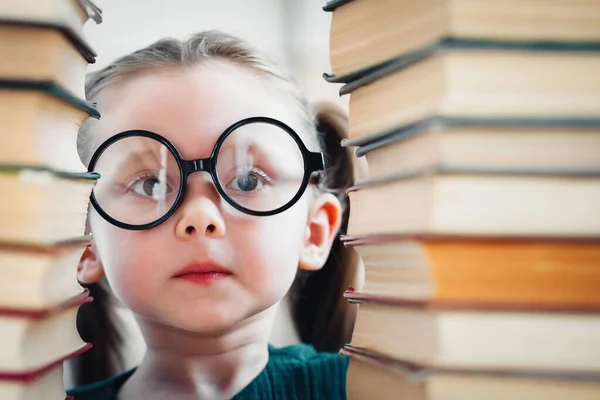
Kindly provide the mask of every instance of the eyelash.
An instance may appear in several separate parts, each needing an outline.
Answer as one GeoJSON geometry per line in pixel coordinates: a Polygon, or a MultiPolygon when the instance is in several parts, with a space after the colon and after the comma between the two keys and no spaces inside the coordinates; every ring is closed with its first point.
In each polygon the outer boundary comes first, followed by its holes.
{"type": "Polygon", "coordinates": [[[254,173],[258,175],[262,178],[267,182],[272,182],[273,180],[273,178],[272,178],[263,171],[255,167],[250,167],[244,172],[249,173],[254,173]]]}
{"type": "Polygon", "coordinates": [[[250,196],[255,195],[263,189],[264,189],[264,186],[269,185],[274,180],[267,173],[260,169],[256,167],[252,166],[239,166],[235,172],[234,177],[228,180],[225,186],[229,186],[234,180],[242,174],[254,174],[260,177],[261,183],[261,188],[257,191],[243,192],[245,191],[239,191],[236,195],[250,196]]]}
{"type": "Polygon", "coordinates": [[[135,177],[130,180],[128,184],[125,185],[126,188],[130,188],[135,184],[139,182],[140,180],[152,178],[156,179],[158,178],[156,174],[152,172],[140,172],[142,173],[138,173],[135,177]]]}
{"type": "MultiPolygon", "coordinates": [[[[145,179],[158,179],[158,175],[153,172],[151,172],[145,171],[147,172],[142,172],[137,175],[132,179],[130,180],[128,184],[124,186],[124,187],[128,194],[138,197],[145,197],[147,196],[142,196],[134,192],[134,186],[145,179]]],[[[167,181],[167,185],[170,186],[168,180],[167,181]]]]}

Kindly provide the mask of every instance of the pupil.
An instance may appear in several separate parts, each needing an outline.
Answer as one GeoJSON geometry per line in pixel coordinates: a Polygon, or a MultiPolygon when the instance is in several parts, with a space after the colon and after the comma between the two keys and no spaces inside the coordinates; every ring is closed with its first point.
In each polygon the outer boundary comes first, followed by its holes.
{"type": "Polygon", "coordinates": [[[257,187],[258,183],[258,180],[256,176],[251,174],[245,174],[247,175],[242,175],[237,178],[237,184],[240,189],[244,191],[249,191],[253,190],[257,187]]]}
{"type": "Polygon", "coordinates": [[[143,182],[143,190],[147,195],[152,196],[154,193],[154,186],[159,183],[158,179],[148,179],[143,182]]]}

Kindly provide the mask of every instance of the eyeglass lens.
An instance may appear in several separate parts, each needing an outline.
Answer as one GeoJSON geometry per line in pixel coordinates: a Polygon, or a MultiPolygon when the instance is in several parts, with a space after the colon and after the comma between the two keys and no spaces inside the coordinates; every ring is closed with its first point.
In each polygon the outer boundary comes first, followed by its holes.
{"type": "MultiPolygon", "coordinates": [[[[215,185],[219,185],[225,194],[225,200],[239,205],[249,210],[262,212],[275,210],[289,203],[300,190],[305,174],[303,154],[293,137],[278,126],[266,123],[251,123],[239,127],[230,133],[222,143],[216,155],[215,174],[216,180],[215,185]]],[[[94,188],[94,197],[103,211],[117,221],[131,225],[142,225],[154,222],[168,213],[177,202],[180,189],[184,179],[181,175],[178,158],[168,147],[158,140],[142,136],[129,136],[116,141],[106,148],[97,160],[93,169],[102,176],[94,188]]],[[[193,174],[187,180],[192,180],[193,174]]]]}

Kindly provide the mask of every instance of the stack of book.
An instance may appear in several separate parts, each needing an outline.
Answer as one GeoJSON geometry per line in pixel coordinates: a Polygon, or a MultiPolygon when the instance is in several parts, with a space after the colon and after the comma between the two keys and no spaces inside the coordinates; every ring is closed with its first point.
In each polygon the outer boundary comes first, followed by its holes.
{"type": "Polygon", "coordinates": [[[359,252],[365,267],[365,286],[346,292],[348,300],[360,304],[352,340],[341,352],[351,357],[348,375],[349,399],[600,399],[600,74],[600,0],[376,0],[332,1],[323,8],[333,13],[330,40],[332,73],[325,80],[345,83],[340,94],[349,94],[349,139],[342,145],[356,147],[356,155],[367,157],[368,176],[349,190],[350,218],[344,242],[359,252]]]}
{"type": "Polygon", "coordinates": [[[84,79],[87,65],[95,61],[95,55],[82,37],[83,25],[89,18],[101,23],[101,11],[87,0],[13,0],[0,2],[0,324],[0,400],[65,400],[62,362],[84,351],[91,346],[82,341],[76,329],[76,316],[80,305],[91,300],[77,281],[76,273],[79,260],[90,239],[84,235],[89,193],[98,176],[87,173],[77,154],[76,138],[79,126],[86,118],[99,116],[95,108],[84,101],[84,79]]]}

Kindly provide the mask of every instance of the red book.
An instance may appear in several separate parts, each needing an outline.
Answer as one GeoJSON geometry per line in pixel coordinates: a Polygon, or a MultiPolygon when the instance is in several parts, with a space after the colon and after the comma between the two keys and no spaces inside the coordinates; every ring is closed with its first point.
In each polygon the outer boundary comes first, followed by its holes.
{"type": "Polygon", "coordinates": [[[69,358],[75,357],[92,347],[90,342],[83,347],[68,355],[36,370],[13,374],[0,374],[0,398],[4,400],[57,399],[62,399],[65,395],[65,391],[63,381],[63,361],[69,358]]]}
{"type": "Polygon", "coordinates": [[[20,310],[10,309],[0,310],[0,326],[3,333],[2,341],[0,341],[0,379],[10,379],[14,380],[33,379],[51,365],[73,355],[89,346],[85,344],[79,335],[76,325],[77,314],[79,306],[92,300],[86,290],[79,295],[55,308],[40,311],[20,310]]]}

